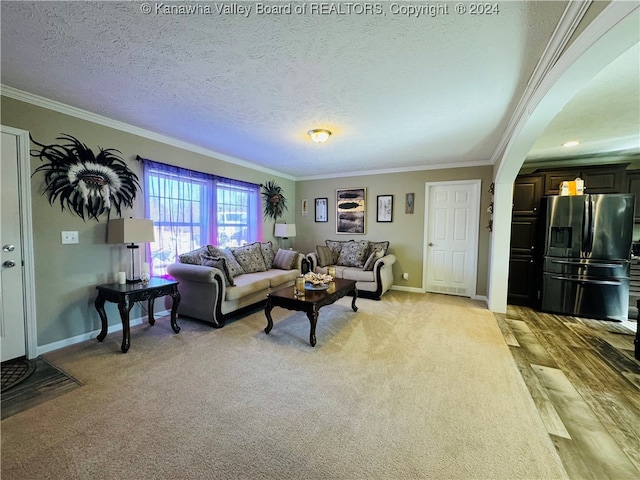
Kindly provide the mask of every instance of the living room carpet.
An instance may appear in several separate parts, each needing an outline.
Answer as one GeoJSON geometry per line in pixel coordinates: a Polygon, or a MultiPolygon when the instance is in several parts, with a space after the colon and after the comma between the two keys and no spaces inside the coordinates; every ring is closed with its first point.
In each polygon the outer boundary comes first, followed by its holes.
{"type": "Polygon", "coordinates": [[[84,387],[2,421],[2,478],[126,479],[409,479],[438,478],[501,479],[566,478],[566,474],[494,318],[483,303],[460,297],[390,291],[379,301],[357,299],[358,312],[351,311],[349,297],[320,310],[315,349],[308,344],[309,322],[303,313],[274,308],[274,329],[266,336],[264,313],[260,309],[217,330],[188,319],[179,319],[181,333],[173,334],[167,317],[132,329],[129,353],[120,353],[121,332],[109,334],[104,342],[89,341],[47,354],[48,359],[81,381],[84,387]]]}

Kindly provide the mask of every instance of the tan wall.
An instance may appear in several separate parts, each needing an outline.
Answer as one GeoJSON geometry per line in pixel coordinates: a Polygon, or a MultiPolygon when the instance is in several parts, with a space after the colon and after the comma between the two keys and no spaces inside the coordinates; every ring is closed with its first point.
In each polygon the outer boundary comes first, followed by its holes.
{"type": "Polygon", "coordinates": [[[432,182],[477,179],[481,180],[481,195],[478,259],[477,284],[477,295],[485,296],[487,292],[488,257],[490,238],[490,233],[487,227],[490,215],[486,212],[492,199],[488,191],[492,179],[492,166],[480,167],[431,170],[319,180],[298,181],[296,188],[296,225],[298,234],[294,243],[295,248],[306,253],[314,251],[317,244],[324,244],[325,239],[367,239],[373,241],[390,241],[390,252],[396,255],[397,261],[394,267],[394,285],[418,289],[422,287],[425,202],[425,183],[432,182]],[[336,188],[367,187],[366,235],[352,235],[336,234],[336,188]],[[376,199],[377,195],[394,195],[393,221],[389,223],[376,223],[376,199]],[[315,198],[328,197],[329,222],[325,223],[316,223],[314,213],[315,198]],[[415,193],[415,205],[414,214],[405,214],[405,193],[415,193]],[[308,202],[308,216],[301,216],[301,203],[306,198],[308,202]],[[409,273],[409,280],[401,279],[404,272],[409,273]]]}
{"type": "MultiPolygon", "coordinates": [[[[42,195],[45,174],[37,173],[32,178],[32,195],[38,346],[45,345],[99,329],[100,321],[93,305],[96,294],[95,285],[113,281],[113,272],[123,270],[130,257],[123,246],[106,244],[106,216],[101,216],[100,221],[84,220],[67,210],[61,211],[59,204],[49,205],[48,196],[42,195]],[[60,235],[63,230],[78,231],[80,243],[76,245],[62,245],[60,235]]],[[[33,139],[41,143],[55,143],[55,138],[64,133],[74,136],[96,153],[99,147],[118,149],[130,168],[139,175],[142,185],[141,164],[135,160],[135,155],[192,169],[261,184],[273,178],[283,189],[287,198],[294,199],[296,184],[293,180],[235,165],[145,138],[2,96],[0,124],[29,131],[33,139]]],[[[122,215],[142,216],[144,212],[143,193],[139,191],[134,206],[134,212],[126,212],[122,215]]],[[[114,305],[107,304],[110,326],[119,322],[119,315],[114,305]]],[[[264,240],[273,240],[273,221],[264,222],[264,240]]],[[[295,217],[293,205],[283,219],[291,223],[295,217]]],[[[31,172],[43,163],[37,158],[31,158],[31,172]]],[[[131,313],[131,319],[144,315],[137,305],[131,313]]]]}

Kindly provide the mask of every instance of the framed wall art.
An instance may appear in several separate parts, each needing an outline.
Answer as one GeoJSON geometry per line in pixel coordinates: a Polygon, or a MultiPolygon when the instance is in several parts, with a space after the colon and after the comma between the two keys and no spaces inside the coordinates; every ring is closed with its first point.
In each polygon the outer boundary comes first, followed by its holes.
{"type": "Polygon", "coordinates": [[[301,215],[303,216],[307,216],[308,214],[308,202],[306,198],[304,199],[302,199],[301,206],[301,215]]]}
{"type": "Polygon", "coordinates": [[[377,195],[377,222],[392,222],[393,208],[393,195],[377,195]]]}
{"type": "Polygon", "coordinates": [[[414,208],[415,194],[413,193],[407,193],[406,196],[405,210],[405,214],[413,214],[414,212],[414,208]]]}
{"type": "Polygon", "coordinates": [[[328,198],[315,198],[315,222],[328,222],[328,198]]]}
{"type": "Polygon", "coordinates": [[[365,234],[366,202],[366,188],[351,188],[347,189],[336,189],[336,233],[341,234],[365,234]]]}

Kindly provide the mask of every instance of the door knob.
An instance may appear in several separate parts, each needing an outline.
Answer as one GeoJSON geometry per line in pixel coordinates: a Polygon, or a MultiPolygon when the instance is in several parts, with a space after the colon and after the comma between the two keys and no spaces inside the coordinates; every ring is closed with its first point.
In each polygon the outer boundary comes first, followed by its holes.
{"type": "Polygon", "coordinates": [[[4,252],[11,252],[15,250],[15,246],[10,244],[7,244],[3,246],[2,249],[4,252]]]}
{"type": "Polygon", "coordinates": [[[10,268],[15,267],[16,263],[14,261],[8,260],[3,263],[4,268],[5,267],[10,268]]]}
{"type": "Polygon", "coordinates": [[[431,242],[427,245],[429,246],[433,246],[435,245],[431,242]]]}

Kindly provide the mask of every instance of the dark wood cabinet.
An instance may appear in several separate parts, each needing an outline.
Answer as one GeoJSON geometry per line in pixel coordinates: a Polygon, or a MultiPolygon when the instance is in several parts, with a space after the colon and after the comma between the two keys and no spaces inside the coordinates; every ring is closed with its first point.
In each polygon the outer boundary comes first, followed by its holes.
{"type": "Polygon", "coordinates": [[[635,210],[634,223],[640,223],[640,171],[633,171],[628,173],[626,178],[627,180],[626,193],[630,193],[635,194],[635,210]]]}
{"type": "Polygon", "coordinates": [[[532,256],[511,256],[509,263],[508,303],[515,305],[534,306],[537,304],[537,295],[538,291],[536,269],[536,262],[532,256]]]}
{"type": "MultiPolygon", "coordinates": [[[[557,169],[544,171],[545,179],[544,195],[557,195],[559,191],[559,187],[562,182],[574,180],[578,177],[584,179],[585,190],[585,194],[623,193],[625,189],[625,177],[627,164],[612,164],[614,165],[596,166],[588,166],[557,169]]],[[[538,173],[543,173],[539,169],[538,173]]]]}
{"type": "Polygon", "coordinates": [[[545,183],[545,178],[544,174],[519,175],[514,182],[512,216],[508,292],[508,303],[513,304],[531,306],[535,306],[537,302],[538,290],[537,268],[539,263],[536,247],[538,232],[538,216],[545,183]]]}
{"type": "Polygon", "coordinates": [[[512,214],[515,216],[527,215],[528,216],[536,216],[538,211],[544,182],[544,175],[523,175],[517,177],[514,183],[513,196],[513,203],[512,214]]]}

